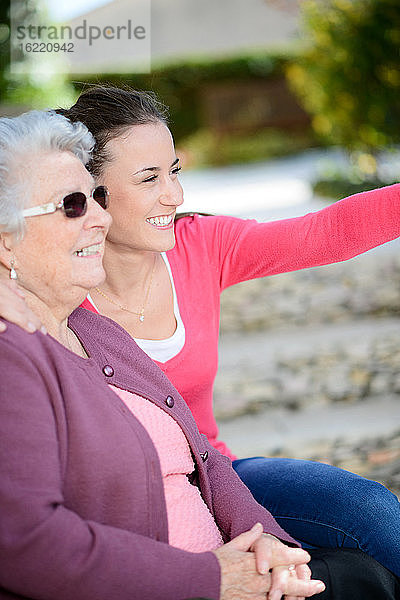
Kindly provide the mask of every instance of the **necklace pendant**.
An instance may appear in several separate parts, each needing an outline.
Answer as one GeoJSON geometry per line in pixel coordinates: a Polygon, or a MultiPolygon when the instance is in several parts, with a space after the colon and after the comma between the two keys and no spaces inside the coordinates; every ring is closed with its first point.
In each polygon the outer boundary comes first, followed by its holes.
{"type": "Polygon", "coordinates": [[[139,319],[140,322],[143,322],[144,320],[144,316],[143,314],[144,313],[140,314],[139,319]]]}

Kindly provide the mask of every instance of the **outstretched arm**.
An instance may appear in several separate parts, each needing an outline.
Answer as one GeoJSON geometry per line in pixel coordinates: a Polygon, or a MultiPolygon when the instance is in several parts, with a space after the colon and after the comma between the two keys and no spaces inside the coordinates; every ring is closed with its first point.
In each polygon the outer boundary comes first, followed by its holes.
{"type": "Polygon", "coordinates": [[[379,189],[354,195],[332,204],[318,211],[299,217],[262,223],[252,220],[245,220],[232,217],[201,217],[197,220],[199,233],[204,235],[209,251],[208,262],[215,265],[220,274],[221,289],[239,282],[260,277],[338,262],[346,260],[400,236],[400,183],[379,189]]]}

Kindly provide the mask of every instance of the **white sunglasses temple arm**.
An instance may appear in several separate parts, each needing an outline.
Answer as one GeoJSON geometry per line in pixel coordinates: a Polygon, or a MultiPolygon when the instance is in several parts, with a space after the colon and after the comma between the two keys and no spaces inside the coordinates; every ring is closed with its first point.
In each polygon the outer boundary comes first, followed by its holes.
{"type": "Polygon", "coordinates": [[[62,206],[62,202],[57,205],[52,202],[47,204],[39,206],[36,206],[22,210],[22,214],[24,217],[35,216],[52,213],[62,206]]]}

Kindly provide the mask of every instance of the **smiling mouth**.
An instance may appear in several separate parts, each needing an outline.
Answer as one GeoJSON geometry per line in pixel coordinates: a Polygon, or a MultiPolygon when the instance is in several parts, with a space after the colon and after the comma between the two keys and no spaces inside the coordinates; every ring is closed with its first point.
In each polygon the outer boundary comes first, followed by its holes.
{"type": "Polygon", "coordinates": [[[149,224],[154,225],[158,227],[165,227],[170,226],[174,219],[174,214],[170,214],[172,215],[167,215],[152,217],[147,218],[146,220],[149,224]]]}
{"type": "Polygon", "coordinates": [[[103,243],[99,243],[94,245],[93,245],[83,248],[80,250],[74,252],[75,257],[76,256],[81,257],[91,256],[99,254],[102,250],[103,243]]]}

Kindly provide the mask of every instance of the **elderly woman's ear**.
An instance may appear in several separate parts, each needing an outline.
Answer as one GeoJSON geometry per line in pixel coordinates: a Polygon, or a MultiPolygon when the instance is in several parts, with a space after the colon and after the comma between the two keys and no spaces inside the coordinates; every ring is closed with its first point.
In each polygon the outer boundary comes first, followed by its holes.
{"type": "MultiPolygon", "coordinates": [[[[0,263],[2,268],[1,271],[6,269],[8,272],[8,276],[9,276],[15,265],[14,249],[15,243],[12,234],[4,232],[0,233],[0,263]]],[[[10,278],[15,278],[14,276],[10,278]]]]}

